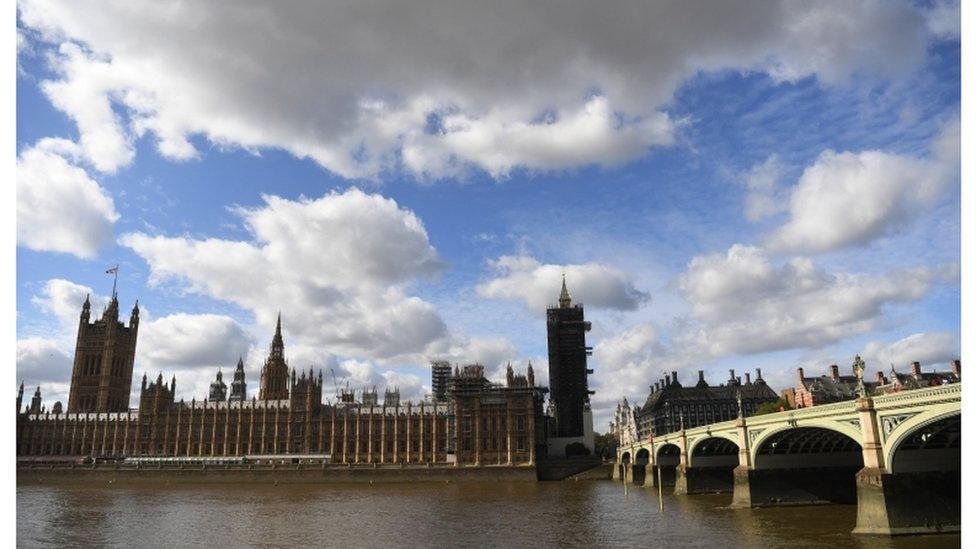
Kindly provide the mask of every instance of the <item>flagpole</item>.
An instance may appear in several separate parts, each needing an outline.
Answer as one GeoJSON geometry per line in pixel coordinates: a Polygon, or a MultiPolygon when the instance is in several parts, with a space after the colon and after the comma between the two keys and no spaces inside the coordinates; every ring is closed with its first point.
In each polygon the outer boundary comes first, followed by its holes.
{"type": "Polygon", "coordinates": [[[113,279],[113,283],[112,298],[113,300],[117,298],[117,278],[118,274],[119,264],[107,270],[106,273],[110,273],[114,275],[113,279]]]}

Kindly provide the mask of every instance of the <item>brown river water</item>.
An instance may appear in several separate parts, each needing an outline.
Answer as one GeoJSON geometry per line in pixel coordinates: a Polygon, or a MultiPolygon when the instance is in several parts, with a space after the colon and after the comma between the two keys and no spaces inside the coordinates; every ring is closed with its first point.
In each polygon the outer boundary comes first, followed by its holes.
{"type": "Polygon", "coordinates": [[[664,513],[659,512],[656,490],[629,488],[626,495],[621,484],[608,481],[534,483],[334,485],[64,486],[27,484],[17,487],[17,544],[24,547],[237,547],[241,546],[394,547],[705,547],[714,549],[741,548],[863,547],[867,548],[960,547],[959,535],[884,538],[851,536],[856,511],[854,505],[733,510],[727,508],[731,495],[664,496],[664,513]]]}

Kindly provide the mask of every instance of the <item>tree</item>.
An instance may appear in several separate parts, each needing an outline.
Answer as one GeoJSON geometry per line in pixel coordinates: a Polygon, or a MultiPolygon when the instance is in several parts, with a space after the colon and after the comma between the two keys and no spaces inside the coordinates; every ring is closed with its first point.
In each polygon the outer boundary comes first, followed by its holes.
{"type": "Polygon", "coordinates": [[[573,442],[566,445],[565,450],[565,455],[568,457],[590,455],[590,450],[581,442],[573,442]]]}
{"type": "Polygon", "coordinates": [[[594,454],[601,457],[606,458],[614,456],[617,447],[619,443],[615,433],[610,432],[602,434],[598,433],[594,434],[595,445],[594,454]]]}
{"type": "Polygon", "coordinates": [[[780,398],[775,401],[765,403],[756,408],[753,416],[768,414],[791,409],[791,407],[788,402],[784,398],[780,398]]]}

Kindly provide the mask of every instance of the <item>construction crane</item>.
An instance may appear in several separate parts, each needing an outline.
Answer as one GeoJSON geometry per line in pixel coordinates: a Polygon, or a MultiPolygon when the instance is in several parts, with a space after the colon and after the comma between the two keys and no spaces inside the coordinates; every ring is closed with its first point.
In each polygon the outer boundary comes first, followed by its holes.
{"type": "Polygon", "coordinates": [[[340,392],[336,374],[334,368],[330,368],[334,383],[336,402],[340,402],[340,392]]]}

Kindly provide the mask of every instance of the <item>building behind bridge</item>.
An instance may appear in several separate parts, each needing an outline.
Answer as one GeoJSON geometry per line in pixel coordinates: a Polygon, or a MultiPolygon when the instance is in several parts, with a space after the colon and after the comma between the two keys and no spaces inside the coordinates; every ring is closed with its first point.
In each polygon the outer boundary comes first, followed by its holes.
{"type": "MultiPolygon", "coordinates": [[[[797,369],[796,385],[793,390],[796,408],[803,408],[843,401],[853,400],[858,397],[858,378],[854,370],[851,375],[841,375],[837,364],[829,365],[827,375],[811,377],[805,376],[803,367],[797,369]]],[[[888,377],[879,370],[873,378],[865,377],[863,381],[867,394],[885,394],[959,382],[961,378],[961,360],[955,360],[950,363],[950,369],[946,371],[923,372],[920,362],[912,362],[910,373],[905,374],[896,372],[893,366],[888,377]]],[[[855,359],[855,365],[861,359],[858,355],[855,359]]]]}
{"type": "Polygon", "coordinates": [[[118,459],[136,456],[177,457],[267,455],[317,455],[338,463],[437,463],[474,466],[535,464],[537,450],[545,448],[543,401],[546,389],[535,385],[531,364],[524,376],[509,367],[505,384],[487,381],[482,365],[470,365],[453,369],[436,362],[432,370],[439,393],[420,402],[401,402],[399,392],[387,390],[381,403],[375,390],[363,391],[358,401],[351,392],[337,396],[337,403],[323,403],[323,371],[297,371],[286,362],[280,317],[261,374],[258,394],[248,399],[243,363],[239,360],[229,392],[220,371],[204,399],[176,400],[176,378],[166,384],[161,373],[153,382],[143,375],[137,408],[127,406],[138,321],[138,308],[134,309],[129,329],[118,322],[118,303],[115,295],[100,319],[90,324],[90,305],[87,299],[82,312],[66,414],[58,402],[49,411],[42,403],[39,386],[29,406],[23,407],[23,384],[17,396],[16,451],[18,456],[87,456],[118,459]]]}
{"type": "Polygon", "coordinates": [[[637,435],[640,439],[678,431],[683,427],[688,428],[735,419],[739,414],[740,400],[743,416],[750,416],[763,404],[776,401],[778,397],[762,377],[761,369],[756,369],[756,379],[752,380],[749,373],[745,373],[745,382],[730,369],[730,379],[724,384],[712,386],[705,381],[704,371],[699,370],[697,384],[685,387],[678,381],[677,372],[673,372],[654,384],[644,404],[636,413],[637,435]]]}

